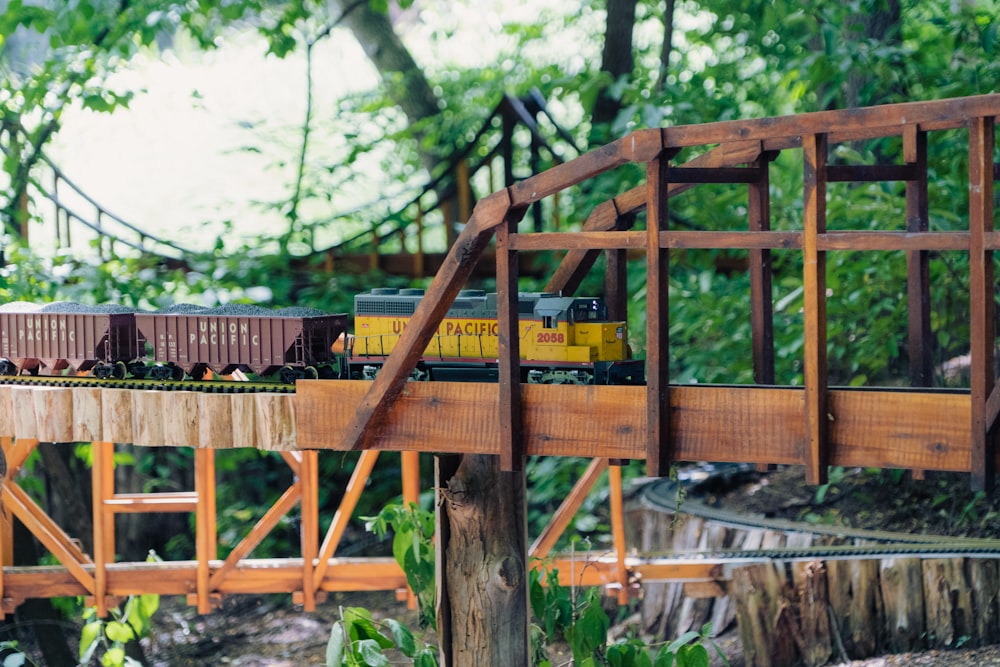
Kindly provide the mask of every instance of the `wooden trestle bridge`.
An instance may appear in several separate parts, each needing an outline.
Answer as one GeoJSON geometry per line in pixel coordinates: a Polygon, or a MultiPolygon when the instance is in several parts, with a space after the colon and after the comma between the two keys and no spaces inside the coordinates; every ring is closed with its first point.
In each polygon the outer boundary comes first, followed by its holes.
{"type": "MultiPolygon", "coordinates": [[[[1000,232],[995,231],[996,125],[1000,94],[640,131],[479,200],[397,347],[375,381],[301,381],[294,395],[227,395],[90,388],[0,387],[0,431],[9,468],[3,490],[2,596],[4,613],[28,596],[87,595],[104,611],[119,597],[134,593],[185,594],[203,612],[221,595],[289,591],[309,610],[325,590],[402,589],[406,580],[393,562],[336,558],[336,547],[379,450],[404,451],[403,496],[417,497],[416,458],[423,451],[498,455],[504,471],[522,470],[526,455],[592,457],[594,463],[533,551],[545,555],[599,473],[611,462],[643,458],[652,476],[666,475],[675,460],[728,461],[804,466],[810,483],[823,483],[829,464],[970,472],[973,486],[991,488],[998,465],[995,435],[1000,399],[994,361],[996,338],[994,252],[1000,248],[1000,232]],[[647,386],[553,386],[520,384],[517,328],[518,252],[567,249],[547,288],[572,293],[600,253],[606,253],[606,298],[615,317],[625,317],[625,266],[629,250],[646,252],[647,386]],[[671,386],[667,279],[672,250],[743,249],[749,258],[754,386],[671,386]],[[907,259],[908,342],[911,388],[853,389],[828,386],[826,257],[840,251],[904,251],[907,259]],[[410,372],[481,255],[495,239],[499,302],[499,384],[408,383],[410,372]],[[216,560],[213,451],[235,446],[279,450],[295,473],[296,481],[226,560],[216,560]],[[20,488],[18,471],[37,442],[94,442],[94,550],[89,555],[20,488]],[[929,266],[938,252],[968,253],[971,377],[969,389],[943,392],[929,388],[932,369],[929,266]],[[115,563],[114,515],[121,512],[196,512],[197,550],[194,561],[151,564],[115,563]],[[118,495],[113,487],[112,442],[196,448],[195,490],[162,495],[118,495]],[[776,250],[802,254],[804,385],[775,386],[771,252],[776,250]],[[525,233],[517,224],[533,204],[629,164],[645,168],[646,183],[594,208],[579,232],[525,233]],[[928,209],[928,144],[938,132],[957,131],[967,141],[968,199],[952,212],[969,224],[958,231],[933,231],[928,209]],[[882,220],[875,231],[827,229],[827,187],[831,182],[905,182],[905,220],[882,220]],[[722,231],[675,230],[667,227],[671,198],[710,182],[746,187],[747,227],[722,231]],[[801,227],[772,230],[769,191],[771,162],[782,151],[801,151],[803,169],[801,227]],[[317,450],[365,450],[322,543],[317,499],[317,450]],[[259,562],[248,558],[255,544],[296,503],[302,503],[302,553],[295,559],[259,562]],[[902,161],[875,165],[828,164],[832,145],[887,137],[902,142],[902,161]],[[57,567],[11,568],[11,519],[23,521],[60,563],[57,567]]],[[[654,578],[718,576],[704,566],[626,559],[618,467],[611,466],[616,557],[585,569],[586,583],[617,585],[623,592],[635,574],[654,578]]]]}

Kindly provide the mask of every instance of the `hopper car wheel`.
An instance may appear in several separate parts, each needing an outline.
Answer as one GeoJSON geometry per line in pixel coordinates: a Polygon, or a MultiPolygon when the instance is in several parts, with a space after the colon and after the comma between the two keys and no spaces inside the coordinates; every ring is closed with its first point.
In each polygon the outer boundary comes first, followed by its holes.
{"type": "Polygon", "coordinates": [[[170,365],[171,379],[175,381],[180,381],[184,379],[185,374],[183,369],[175,365],[170,365]]]}
{"type": "Polygon", "coordinates": [[[299,376],[299,372],[291,366],[284,366],[279,372],[279,378],[282,383],[287,384],[293,384],[299,376]]]}
{"type": "Polygon", "coordinates": [[[197,365],[191,370],[190,375],[193,380],[198,381],[203,380],[207,372],[207,367],[203,365],[197,365]]]}
{"type": "Polygon", "coordinates": [[[118,380],[123,380],[127,375],[127,369],[126,364],[122,361],[117,361],[111,368],[111,377],[118,380]]]}
{"type": "Polygon", "coordinates": [[[0,375],[9,376],[14,376],[18,374],[18,369],[14,363],[7,359],[0,359],[0,375]]]}
{"type": "Polygon", "coordinates": [[[309,366],[305,368],[304,373],[303,379],[319,379],[319,372],[316,367],[309,366]]]}

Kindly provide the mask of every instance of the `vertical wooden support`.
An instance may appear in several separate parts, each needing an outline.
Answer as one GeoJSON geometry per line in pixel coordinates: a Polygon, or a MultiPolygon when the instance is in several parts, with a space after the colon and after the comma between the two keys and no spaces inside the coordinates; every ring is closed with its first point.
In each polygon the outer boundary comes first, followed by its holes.
{"type": "MultiPolygon", "coordinates": [[[[925,250],[909,250],[907,255],[908,347],[911,385],[915,387],[931,387],[933,369],[931,344],[929,270],[929,253],[925,250]]],[[[927,155],[927,132],[919,131],[914,125],[908,125],[903,134],[905,163],[916,167],[918,179],[906,182],[906,232],[925,232],[929,230],[927,155]]]]}
{"type": "Polygon", "coordinates": [[[825,134],[802,136],[804,165],[803,202],[804,207],[803,262],[804,311],[804,364],[806,447],[806,479],[808,484],[824,484],[827,477],[829,419],[827,389],[826,265],[825,252],[817,249],[818,235],[826,232],[826,182],[827,138],[825,134]]]}
{"type": "MultiPolygon", "coordinates": [[[[749,272],[751,291],[751,314],[753,369],[754,383],[762,385],[771,385],[775,384],[771,250],[767,249],[749,249],[749,272]]],[[[769,156],[763,155],[750,166],[758,172],[758,179],[749,184],[748,203],[748,229],[752,232],[770,231],[769,170],[769,156]]]]}
{"type": "Polygon", "coordinates": [[[303,609],[307,612],[315,611],[317,587],[314,578],[319,545],[318,472],[318,452],[314,450],[300,452],[301,458],[299,465],[298,483],[300,487],[301,527],[301,547],[303,562],[303,609]]]}
{"type": "Polygon", "coordinates": [[[647,246],[646,251],[647,273],[647,341],[646,362],[647,384],[647,471],[650,476],[666,476],[669,472],[672,456],[671,447],[669,386],[668,287],[669,251],[661,246],[659,232],[667,230],[668,208],[668,158],[665,152],[647,163],[647,246]]]}
{"type": "Polygon", "coordinates": [[[994,483],[996,463],[994,430],[988,420],[986,403],[994,386],[995,308],[993,251],[985,249],[985,234],[993,231],[993,187],[994,117],[984,117],[971,119],[969,130],[969,190],[970,266],[970,303],[972,434],[971,479],[974,490],[991,490],[994,483]]]}
{"type": "Polygon", "coordinates": [[[622,471],[620,466],[609,466],[609,473],[610,517],[612,536],[616,560],[616,570],[618,587],[617,596],[619,605],[626,605],[629,599],[629,576],[625,561],[626,549],[625,519],[623,505],[623,494],[622,471]]]}
{"type": "MultiPolygon", "coordinates": [[[[10,453],[14,446],[13,437],[5,436],[0,438],[0,446],[3,450],[5,466],[4,474],[0,476],[0,566],[13,566],[13,533],[12,516],[3,503],[3,490],[9,482],[8,481],[13,475],[13,466],[9,463],[11,459],[10,453]]],[[[0,577],[0,600],[3,596],[2,585],[2,577],[0,577]]]]}
{"type": "Polygon", "coordinates": [[[508,215],[505,220],[497,229],[496,244],[498,336],[500,453],[500,469],[506,472],[524,470],[525,455],[521,405],[522,397],[520,363],[518,301],[518,251],[510,249],[510,237],[517,233],[517,222],[520,215],[508,215]]]}
{"type": "Polygon", "coordinates": [[[424,243],[423,239],[424,229],[424,213],[422,204],[418,200],[417,205],[417,211],[415,221],[417,231],[416,238],[416,252],[414,256],[414,271],[415,277],[420,278],[424,277],[426,260],[424,252],[424,243]]]}
{"type": "Polygon", "coordinates": [[[205,614],[211,612],[210,585],[210,561],[217,558],[215,522],[215,463],[213,450],[199,448],[194,450],[195,458],[195,489],[197,497],[196,526],[196,603],[198,614],[205,614]]]}
{"type": "Polygon", "coordinates": [[[413,451],[403,451],[401,455],[402,493],[404,505],[408,506],[412,503],[419,504],[419,495],[420,491],[419,478],[419,452],[413,451]]]}
{"type": "Polygon", "coordinates": [[[92,442],[92,494],[94,569],[94,598],[98,616],[104,618],[108,612],[107,585],[107,563],[114,560],[114,514],[108,511],[105,501],[114,496],[114,471],[113,464],[114,444],[110,442],[92,442]]]}

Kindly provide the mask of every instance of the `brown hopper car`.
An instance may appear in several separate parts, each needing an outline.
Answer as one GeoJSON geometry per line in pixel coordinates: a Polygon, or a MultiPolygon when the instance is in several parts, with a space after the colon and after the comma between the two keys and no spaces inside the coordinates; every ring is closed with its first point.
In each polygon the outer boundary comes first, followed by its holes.
{"type": "Polygon", "coordinates": [[[68,303],[38,305],[19,302],[0,306],[0,374],[57,374],[66,370],[88,372],[102,378],[149,377],[160,380],[182,379],[185,374],[200,380],[208,369],[223,375],[239,370],[265,376],[278,372],[285,383],[306,377],[333,377],[336,358],[331,348],[338,337],[347,330],[347,314],[330,315],[309,309],[285,309],[273,311],[246,305],[230,305],[212,309],[189,306],[149,313],[113,306],[94,307],[68,303]]]}

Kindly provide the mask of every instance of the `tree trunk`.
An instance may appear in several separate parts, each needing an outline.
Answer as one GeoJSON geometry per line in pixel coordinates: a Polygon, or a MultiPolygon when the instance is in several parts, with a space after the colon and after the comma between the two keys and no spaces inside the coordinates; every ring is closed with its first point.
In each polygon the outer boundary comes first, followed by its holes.
{"type": "Polygon", "coordinates": [[[483,455],[441,456],[436,461],[436,486],[439,490],[437,534],[438,606],[437,618],[442,667],[469,667],[481,665],[529,665],[528,614],[526,564],[526,529],[524,472],[500,472],[499,457],[483,455]]]}
{"type": "Polygon", "coordinates": [[[607,19],[601,69],[610,76],[612,83],[601,90],[597,97],[592,115],[592,124],[597,129],[591,138],[591,145],[604,144],[612,138],[606,130],[599,127],[612,123],[621,108],[621,99],[611,95],[610,90],[614,83],[622,77],[631,78],[634,63],[632,38],[635,21],[637,0],[607,0],[607,19]]]}

